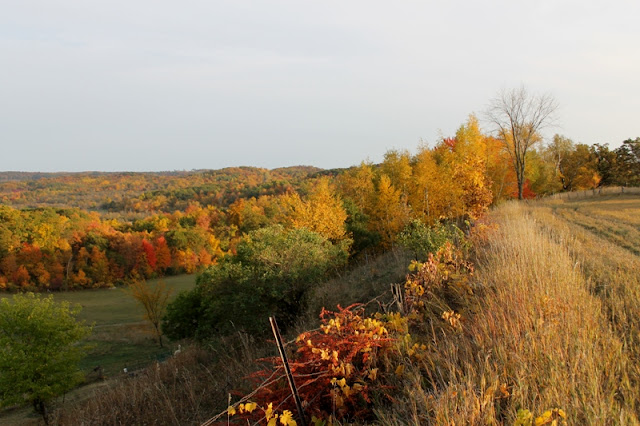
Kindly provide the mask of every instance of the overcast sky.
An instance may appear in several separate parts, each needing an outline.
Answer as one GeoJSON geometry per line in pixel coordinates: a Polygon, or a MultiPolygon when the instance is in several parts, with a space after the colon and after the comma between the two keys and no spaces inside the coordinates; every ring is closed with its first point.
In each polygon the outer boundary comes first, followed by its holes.
{"type": "Polygon", "coordinates": [[[431,144],[454,133],[471,113],[480,114],[499,89],[524,85],[532,92],[549,92],[558,100],[560,128],[553,130],[579,142],[620,144],[624,139],[640,137],[640,3],[636,1],[453,1],[387,2],[342,0],[304,1],[161,1],[157,0],[55,1],[3,0],[0,11],[0,170],[38,171],[127,170],[184,170],[244,165],[272,168],[293,165],[312,165],[324,168],[347,167],[367,159],[376,162],[391,148],[415,150],[421,140],[431,144]]]}

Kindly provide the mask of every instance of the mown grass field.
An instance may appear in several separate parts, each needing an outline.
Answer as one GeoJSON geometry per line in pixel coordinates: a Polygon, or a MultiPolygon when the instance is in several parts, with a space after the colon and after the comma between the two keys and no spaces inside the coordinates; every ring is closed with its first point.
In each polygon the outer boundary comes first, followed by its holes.
{"type": "Polygon", "coordinates": [[[552,201],[543,204],[552,209],[553,214],[572,224],[577,225],[590,233],[607,241],[614,245],[624,248],[636,255],[640,255],[640,197],[619,195],[593,198],[593,199],[552,201]]]}

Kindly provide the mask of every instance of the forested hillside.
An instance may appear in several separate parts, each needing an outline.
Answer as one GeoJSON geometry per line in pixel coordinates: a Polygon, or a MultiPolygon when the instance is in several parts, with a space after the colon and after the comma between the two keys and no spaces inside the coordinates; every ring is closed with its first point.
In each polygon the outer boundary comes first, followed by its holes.
{"type": "Polygon", "coordinates": [[[300,166],[269,170],[251,167],[228,168],[219,170],[206,170],[138,173],[130,172],[38,173],[10,172],[0,172],[0,203],[18,208],[55,207],[60,208],[75,207],[87,210],[116,213],[125,216],[135,213],[171,212],[186,209],[190,203],[197,202],[203,205],[227,206],[237,199],[279,194],[298,188],[302,181],[321,169],[300,166]]]}

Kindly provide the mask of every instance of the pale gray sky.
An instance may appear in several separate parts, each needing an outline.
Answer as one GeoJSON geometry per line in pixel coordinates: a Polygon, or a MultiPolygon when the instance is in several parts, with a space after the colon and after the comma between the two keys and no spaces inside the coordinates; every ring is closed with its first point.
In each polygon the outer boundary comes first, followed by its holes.
{"type": "Polygon", "coordinates": [[[499,89],[525,85],[533,92],[551,92],[560,104],[558,132],[578,142],[620,144],[624,139],[640,137],[640,1],[451,1],[388,2],[339,0],[307,1],[203,1],[115,0],[106,1],[54,0],[3,0],[0,9],[0,170],[50,171],[113,170],[174,170],[249,165],[269,168],[302,164],[327,168],[351,166],[365,159],[380,161],[385,151],[392,148],[415,150],[421,139],[433,143],[442,135],[452,135],[471,113],[480,113],[499,89]]]}

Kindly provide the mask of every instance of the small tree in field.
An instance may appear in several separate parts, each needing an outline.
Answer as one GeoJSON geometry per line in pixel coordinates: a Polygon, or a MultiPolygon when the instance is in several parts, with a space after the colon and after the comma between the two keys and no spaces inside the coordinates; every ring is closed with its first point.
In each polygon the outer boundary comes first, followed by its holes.
{"type": "Polygon", "coordinates": [[[48,404],[51,399],[71,389],[83,380],[83,374],[78,369],[78,362],[85,356],[85,349],[77,343],[90,334],[91,329],[75,319],[81,307],[71,307],[68,302],[54,303],[52,295],[45,299],[30,293],[0,300],[0,407],[26,403],[31,403],[36,411],[42,415],[46,425],[48,422],[48,404]]]}
{"type": "Polygon", "coordinates": [[[137,281],[130,285],[129,290],[131,294],[143,307],[145,311],[145,317],[152,325],[158,340],[159,346],[163,348],[162,332],[160,327],[160,323],[168,304],[171,292],[162,281],[153,286],[144,281],[137,281]]]}

